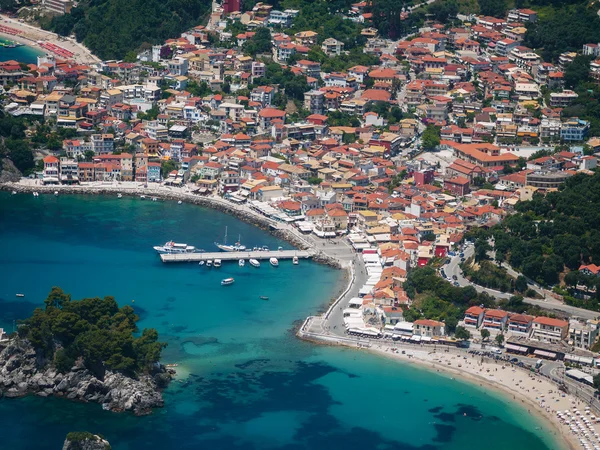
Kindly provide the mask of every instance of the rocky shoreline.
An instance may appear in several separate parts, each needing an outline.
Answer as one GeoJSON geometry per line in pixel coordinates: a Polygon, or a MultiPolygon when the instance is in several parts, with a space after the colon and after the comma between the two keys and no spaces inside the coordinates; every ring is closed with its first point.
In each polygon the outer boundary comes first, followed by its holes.
{"type": "Polygon", "coordinates": [[[161,392],[162,388],[166,387],[171,379],[173,372],[161,367],[152,375],[140,376],[137,380],[118,373],[107,371],[101,379],[80,364],[76,364],[68,373],[60,373],[39,355],[28,341],[16,338],[2,344],[0,348],[0,397],[13,398],[29,395],[62,397],[78,401],[100,403],[104,409],[116,412],[131,412],[138,416],[150,414],[154,408],[163,407],[164,403],[161,392]]]}
{"type": "MultiPolygon", "coordinates": [[[[2,183],[0,187],[0,191],[23,193],[53,194],[57,192],[61,194],[106,195],[114,195],[119,193],[125,196],[139,197],[143,195],[147,197],[155,197],[161,200],[179,201],[213,209],[225,213],[268,232],[274,236],[287,242],[297,248],[304,250],[315,249],[303,239],[288,229],[275,228],[277,223],[257,213],[238,208],[234,205],[220,199],[195,194],[172,191],[156,190],[118,186],[70,186],[58,185],[54,186],[32,185],[26,185],[19,183],[2,183]]],[[[313,256],[313,261],[339,269],[343,267],[337,259],[329,256],[319,250],[313,256]]]]}

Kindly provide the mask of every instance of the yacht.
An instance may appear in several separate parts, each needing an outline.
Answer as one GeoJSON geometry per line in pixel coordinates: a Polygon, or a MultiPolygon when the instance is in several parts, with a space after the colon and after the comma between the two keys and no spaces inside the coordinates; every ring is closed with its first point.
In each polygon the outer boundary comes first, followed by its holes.
{"type": "Polygon", "coordinates": [[[238,262],[239,267],[244,267],[245,265],[245,261],[244,259],[240,259],[238,262]]]}
{"type": "Polygon", "coordinates": [[[294,265],[298,265],[299,263],[298,257],[296,256],[294,256],[293,259],[293,263],[294,265]]]}
{"type": "Polygon", "coordinates": [[[269,259],[269,261],[272,266],[274,267],[278,267],[279,263],[277,258],[273,257],[269,259]]]}
{"type": "Polygon", "coordinates": [[[221,263],[221,259],[215,259],[213,263],[213,266],[217,268],[220,267],[221,267],[222,261],[221,263]]]}
{"type": "Polygon", "coordinates": [[[173,241],[167,241],[164,245],[160,246],[156,246],[152,247],[160,254],[181,253],[192,253],[196,252],[196,248],[187,244],[183,243],[177,243],[173,241]]]}
{"type": "Polygon", "coordinates": [[[235,282],[234,278],[226,278],[221,281],[221,285],[224,286],[230,285],[234,283],[235,282]]]}
{"type": "Polygon", "coordinates": [[[209,259],[209,260],[206,261],[206,266],[208,267],[212,267],[213,261],[209,259]]]}
{"type": "Polygon", "coordinates": [[[237,242],[233,245],[228,245],[227,242],[227,226],[225,232],[224,240],[222,244],[215,242],[215,245],[221,250],[227,252],[245,251],[247,246],[241,245],[240,240],[241,235],[238,238],[238,242],[237,242]]]}
{"type": "Polygon", "coordinates": [[[256,259],[249,259],[249,263],[254,267],[260,267],[260,262],[256,259]]]}

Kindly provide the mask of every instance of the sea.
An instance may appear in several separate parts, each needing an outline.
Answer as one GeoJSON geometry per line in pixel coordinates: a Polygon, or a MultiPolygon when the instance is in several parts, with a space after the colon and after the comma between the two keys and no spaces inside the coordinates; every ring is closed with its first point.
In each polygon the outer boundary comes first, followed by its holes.
{"type": "Polygon", "coordinates": [[[295,339],[293,327],[307,316],[322,310],[347,282],[343,272],[305,260],[296,266],[283,260],[277,269],[265,263],[259,268],[224,262],[221,268],[208,268],[193,264],[163,264],[151,247],[172,240],[215,251],[214,242],[222,242],[227,226],[229,242],[238,238],[247,246],[291,247],[263,231],[220,212],[192,205],[114,196],[33,195],[0,193],[0,326],[9,331],[41,304],[52,286],[59,286],[76,298],[113,295],[121,305],[132,305],[140,317],[139,328],[155,327],[168,346],[163,353],[163,362],[177,364],[177,377],[164,393],[165,407],[144,418],[104,411],[100,405],[78,403],[65,399],[32,397],[0,400],[0,447],[13,450],[58,450],[69,431],[87,431],[105,436],[116,450],[166,449],[244,449],[327,450],[342,449],[455,450],[482,447],[488,450],[536,450],[561,448],[552,430],[528,411],[501,394],[432,371],[357,350],[318,346],[295,339]],[[234,276],[235,284],[221,287],[220,280],[234,276]]]}
{"type": "MultiPolygon", "coordinates": [[[[37,56],[45,54],[41,50],[25,45],[9,48],[8,47],[0,46],[0,62],[12,60],[29,64],[37,64],[37,56]]],[[[6,39],[0,39],[0,43],[3,44],[10,42],[6,39]]]]}

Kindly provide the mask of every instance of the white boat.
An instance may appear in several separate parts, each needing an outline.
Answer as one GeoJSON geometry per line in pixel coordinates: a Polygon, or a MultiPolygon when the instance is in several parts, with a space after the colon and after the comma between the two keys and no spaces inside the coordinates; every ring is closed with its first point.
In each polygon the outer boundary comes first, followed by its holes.
{"type": "Polygon", "coordinates": [[[294,265],[298,265],[299,263],[298,257],[296,256],[294,256],[293,259],[293,263],[294,265]]]}
{"type": "Polygon", "coordinates": [[[224,286],[233,284],[235,282],[234,278],[226,278],[221,281],[221,285],[224,286]]]}
{"type": "Polygon", "coordinates": [[[240,244],[240,237],[239,235],[238,241],[233,245],[228,245],[227,242],[227,227],[226,227],[224,239],[223,244],[218,244],[220,243],[215,242],[215,245],[221,250],[227,252],[244,251],[246,250],[246,246],[240,244]]]}
{"type": "Polygon", "coordinates": [[[213,264],[212,260],[207,260],[206,262],[206,266],[208,267],[212,267],[212,262],[213,264]]]}
{"type": "Polygon", "coordinates": [[[122,198],[122,194],[120,193],[118,193],[117,197],[120,198],[122,198]]]}
{"type": "Polygon", "coordinates": [[[147,197],[144,195],[140,195],[140,199],[144,199],[147,197]]]}
{"type": "Polygon", "coordinates": [[[152,201],[157,201],[157,197],[152,197],[152,201]]]}
{"type": "Polygon", "coordinates": [[[21,293],[17,293],[16,296],[17,297],[21,297],[19,298],[25,297],[25,295],[21,293]]]}
{"type": "Polygon", "coordinates": [[[205,261],[200,261],[199,264],[201,266],[203,266],[205,263],[205,261]]]}
{"type": "Polygon", "coordinates": [[[213,263],[213,266],[217,268],[220,267],[221,267],[222,262],[221,259],[215,259],[213,263]]]}
{"type": "Polygon", "coordinates": [[[12,191],[12,195],[16,195],[18,193],[16,191],[12,191]]]}
{"type": "Polygon", "coordinates": [[[260,262],[256,259],[249,259],[249,263],[254,267],[260,267],[260,262]]]}
{"type": "Polygon", "coordinates": [[[269,261],[272,266],[274,267],[278,267],[279,263],[277,258],[273,257],[269,259],[269,261]]]}
{"type": "Polygon", "coordinates": [[[244,267],[245,265],[245,260],[243,259],[239,259],[238,263],[239,267],[244,267]]]}
{"type": "Polygon", "coordinates": [[[33,196],[35,197],[39,197],[39,193],[37,192],[33,192],[33,196]]]}
{"type": "Polygon", "coordinates": [[[160,254],[183,253],[192,253],[196,252],[196,248],[187,244],[183,243],[177,243],[173,241],[170,241],[161,246],[154,246],[153,248],[160,254]]]}
{"type": "Polygon", "coordinates": [[[178,204],[181,205],[182,203],[181,199],[180,201],[179,199],[178,204]]]}
{"type": "Polygon", "coordinates": [[[58,191],[54,191],[54,195],[57,196],[59,195],[59,192],[58,191]]]}

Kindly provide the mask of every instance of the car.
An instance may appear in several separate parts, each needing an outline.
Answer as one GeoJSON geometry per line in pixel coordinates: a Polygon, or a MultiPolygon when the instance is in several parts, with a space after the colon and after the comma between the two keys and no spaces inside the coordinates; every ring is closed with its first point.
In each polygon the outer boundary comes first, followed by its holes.
{"type": "Polygon", "coordinates": [[[510,361],[510,362],[515,363],[517,363],[519,361],[518,358],[514,357],[515,358],[511,358],[510,361]]]}
{"type": "Polygon", "coordinates": [[[445,264],[450,264],[451,260],[450,259],[446,259],[445,262],[445,264]]]}
{"type": "Polygon", "coordinates": [[[457,280],[458,279],[457,275],[453,275],[452,278],[453,280],[457,280]]]}
{"type": "Polygon", "coordinates": [[[464,253],[462,252],[458,255],[462,258],[464,258],[464,253]]]}
{"type": "Polygon", "coordinates": [[[465,261],[465,258],[463,257],[461,257],[460,261],[463,262],[465,261]]]}
{"type": "Polygon", "coordinates": [[[454,286],[459,287],[460,285],[456,280],[453,284],[454,286]]]}

